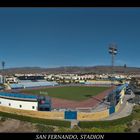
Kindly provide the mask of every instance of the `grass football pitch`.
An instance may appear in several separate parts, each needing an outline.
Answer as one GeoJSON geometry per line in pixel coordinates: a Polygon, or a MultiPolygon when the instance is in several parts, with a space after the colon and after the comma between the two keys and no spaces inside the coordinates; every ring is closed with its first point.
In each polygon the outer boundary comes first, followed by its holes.
{"type": "Polygon", "coordinates": [[[28,93],[40,95],[46,95],[50,97],[60,98],[70,100],[80,101],[88,99],[92,97],[93,96],[95,96],[108,89],[110,88],[106,87],[88,87],[75,86],[71,87],[59,87],[51,88],[47,87],[49,88],[35,89],[28,89],[27,91],[27,89],[22,92],[28,93]]]}

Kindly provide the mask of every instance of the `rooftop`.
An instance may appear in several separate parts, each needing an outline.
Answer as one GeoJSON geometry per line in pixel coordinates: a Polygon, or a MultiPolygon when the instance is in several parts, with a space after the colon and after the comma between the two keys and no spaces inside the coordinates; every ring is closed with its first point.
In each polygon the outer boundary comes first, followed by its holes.
{"type": "Polygon", "coordinates": [[[22,99],[26,99],[35,100],[37,99],[37,96],[24,94],[18,93],[10,93],[4,92],[0,92],[0,97],[5,97],[16,98],[20,99],[18,98],[22,99]]]}

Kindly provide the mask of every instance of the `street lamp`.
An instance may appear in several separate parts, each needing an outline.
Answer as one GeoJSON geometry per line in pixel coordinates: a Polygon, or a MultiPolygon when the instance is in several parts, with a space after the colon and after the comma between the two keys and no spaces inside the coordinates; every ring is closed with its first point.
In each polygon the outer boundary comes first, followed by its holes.
{"type": "Polygon", "coordinates": [[[3,83],[5,83],[4,73],[5,63],[6,62],[2,61],[2,65],[3,77],[3,83]]]}

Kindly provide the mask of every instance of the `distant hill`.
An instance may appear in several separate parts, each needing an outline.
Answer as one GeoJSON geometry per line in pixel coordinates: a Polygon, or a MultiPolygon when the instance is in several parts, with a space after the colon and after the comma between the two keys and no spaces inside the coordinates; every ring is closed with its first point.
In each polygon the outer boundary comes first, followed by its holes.
{"type": "MultiPolygon", "coordinates": [[[[69,66],[67,67],[63,67],[51,68],[47,68],[33,67],[29,67],[13,68],[9,68],[4,70],[4,73],[7,74],[24,73],[45,73],[50,74],[50,73],[54,74],[63,73],[78,73],[76,74],[85,73],[111,73],[112,69],[112,67],[110,66],[100,66],[84,67],[69,66]]],[[[114,68],[114,72],[117,73],[123,73],[136,74],[140,74],[140,68],[134,67],[126,67],[126,68],[122,66],[115,66],[114,68]]],[[[2,70],[0,70],[0,73],[2,73],[2,70]]]]}

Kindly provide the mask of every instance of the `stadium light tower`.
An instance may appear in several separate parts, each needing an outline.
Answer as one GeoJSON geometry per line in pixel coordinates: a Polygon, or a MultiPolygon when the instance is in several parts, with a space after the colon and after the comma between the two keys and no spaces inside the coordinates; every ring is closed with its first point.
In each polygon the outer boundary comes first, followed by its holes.
{"type": "Polygon", "coordinates": [[[112,43],[110,44],[109,45],[109,51],[108,49],[109,53],[110,55],[111,53],[112,59],[112,74],[113,74],[114,60],[114,58],[117,53],[117,45],[113,43],[112,43]]]}
{"type": "Polygon", "coordinates": [[[5,64],[4,60],[3,62],[2,60],[2,67],[4,71],[5,64]]]}

